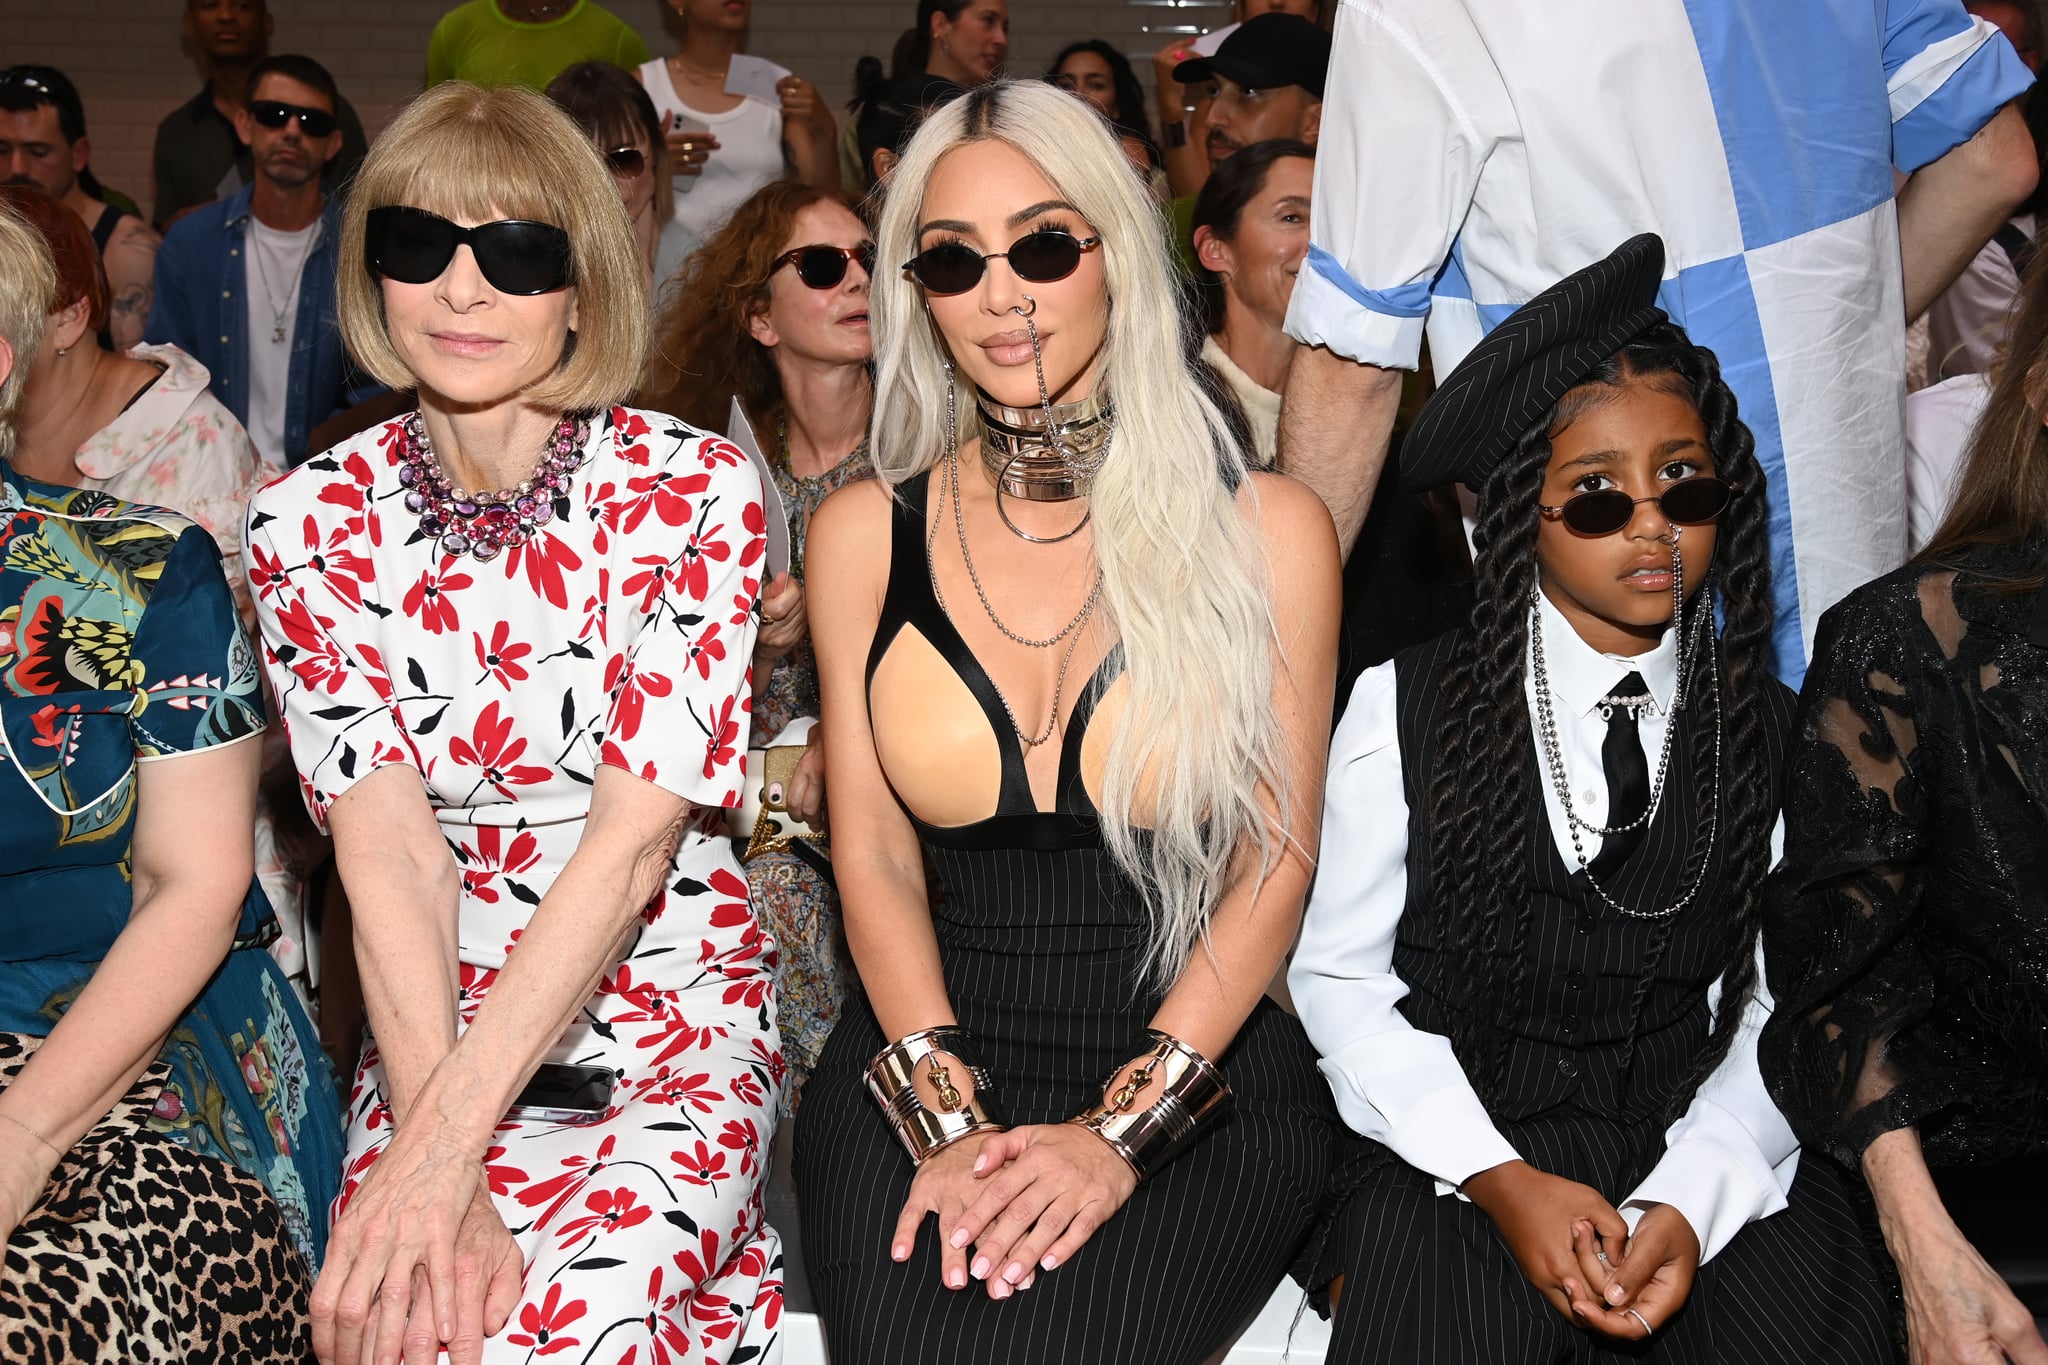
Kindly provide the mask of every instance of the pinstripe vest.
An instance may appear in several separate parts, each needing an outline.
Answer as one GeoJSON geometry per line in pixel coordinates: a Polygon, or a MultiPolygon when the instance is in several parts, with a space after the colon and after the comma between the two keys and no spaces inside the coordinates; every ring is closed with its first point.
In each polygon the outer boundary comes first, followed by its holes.
{"type": "MultiPolygon", "coordinates": [[[[1524,999],[1512,1017],[1513,1043],[1502,1097],[1490,1107],[1499,1119],[1523,1120],[1565,1103],[1619,1121],[1638,1122],[1660,1114],[1712,1027],[1706,994],[1725,959],[1721,840],[1710,855],[1705,883],[1678,919],[1641,1018],[1625,1113],[1619,1083],[1633,994],[1659,922],[1620,915],[1559,857],[1538,783],[1546,780],[1532,742],[1528,757],[1529,849],[1525,887],[1536,908],[1528,940],[1524,999]]],[[[1430,777],[1440,711],[1439,670],[1450,657],[1455,634],[1448,634],[1396,656],[1398,733],[1408,811],[1408,901],[1396,935],[1394,968],[1412,990],[1400,1007],[1415,1028],[1451,1033],[1444,994],[1450,961],[1440,952],[1430,904],[1430,777]]],[[[1677,714],[1667,783],[1657,816],[1629,860],[1602,885],[1613,899],[1632,909],[1660,910],[1676,898],[1697,815],[1689,738],[1690,710],[1677,714]]]]}

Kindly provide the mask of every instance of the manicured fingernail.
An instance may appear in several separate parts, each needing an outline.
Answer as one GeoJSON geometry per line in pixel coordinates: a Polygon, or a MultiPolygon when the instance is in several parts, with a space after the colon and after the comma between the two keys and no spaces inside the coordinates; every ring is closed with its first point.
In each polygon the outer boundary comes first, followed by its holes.
{"type": "Polygon", "coordinates": [[[950,1239],[949,1245],[955,1249],[961,1249],[966,1245],[969,1239],[969,1234],[963,1226],[955,1230],[950,1239]]]}
{"type": "Polygon", "coordinates": [[[900,1262],[906,1259],[908,1254],[908,1249],[902,1245],[899,1244],[892,1247],[892,1258],[896,1261],[900,1262]]]}
{"type": "Polygon", "coordinates": [[[1026,1268],[1021,1261],[1013,1261],[1004,1269],[1003,1278],[1013,1284],[1020,1284],[1026,1273],[1026,1268]]]}
{"type": "Polygon", "coordinates": [[[1034,1286],[1036,1276],[1036,1272],[1034,1272],[1025,1278],[1017,1287],[1021,1290],[1028,1290],[1034,1286]]]}
{"type": "Polygon", "coordinates": [[[986,1154],[977,1155],[972,1167],[972,1173],[977,1175],[981,1173],[985,1166],[988,1159],[986,1154]]]}
{"type": "Polygon", "coordinates": [[[1014,1291],[1014,1287],[1006,1280],[996,1280],[991,1287],[991,1296],[999,1300],[1008,1298],[1014,1291]]]}
{"type": "Polygon", "coordinates": [[[986,1279],[990,1269],[990,1261],[985,1255],[976,1258],[971,1267],[970,1272],[975,1279],[986,1279]]]}
{"type": "Polygon", "coordinates": [[[948,1273],[947,1280],[948,1285],[954,1289],[965,1288],[966,1278],[963,1272],[956,1268],[948,1273]]]}
{"type": "Polygon", "coordinates": [[[1610,1304],[1620,1304],[1626,1297],[1626,1290],[1618,1284],[1611,1284],[1606,1289],[1605,1296],[1610,1304]]]}
{"type": "Polygon", "coordinates": [[[1059,1263],[1057,1256],[1049,1252],[1040,1261],[1040,1268],[1049,1271],[1055,1268],[1059,1263]]]}
{"type": "Polygon", "coordinates": [[[766,799],[772,805],[781,805],[784,800],[784,792],[783,785],[779,782],[770,784],[766,791],[766,799]]]}

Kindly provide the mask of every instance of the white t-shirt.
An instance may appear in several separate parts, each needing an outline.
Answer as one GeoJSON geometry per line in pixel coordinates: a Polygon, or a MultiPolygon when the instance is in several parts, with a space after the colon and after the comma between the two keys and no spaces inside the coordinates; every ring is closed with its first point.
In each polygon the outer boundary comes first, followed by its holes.
{"type": "Polygon", "coordinates": [[[244,292],[248,311],[249,389],[247,432],[262,456],[282,469],[289,464],[284,437],[296,319],[302,274],[322,226],[320,220],[295,233],[268,228],[252,216],[245,242],[248,254],[244,292]]]}
{"type": "Polygon", "coordinates": [[[736,208],[763,186],[784,178],[781,108],[745,97],[735,109],[721,113],[705,113],[686,104],[677,93],[664,59],[657,58],[638,67],[638,74],[667,129],[674,113],[709,131],[721,145],[708,156],[698,177],[676,177],[675,220],[703,242],[722,226],[736,208]]]}

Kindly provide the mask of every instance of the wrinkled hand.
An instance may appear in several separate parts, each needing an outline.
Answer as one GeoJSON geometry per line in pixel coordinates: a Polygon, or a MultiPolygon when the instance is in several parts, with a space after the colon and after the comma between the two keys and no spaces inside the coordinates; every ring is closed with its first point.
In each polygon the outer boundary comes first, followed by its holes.
{"type": "Polygon", "coordinates": [[[1669,1322],[1683,1306],[1695,1281],[1701,1250],[1696,1232],[1676,1207],[1659,1204],[1647,1211],[1619,1257],[1609,1252],[1609,1264],[1601,1265],[1595,1253],[1601,1245],[1590,1222],[1582,1221],[1573,1226],[1573,1248],[1586,1277],[1564,1282],[1574,1310],[1584,1326],[1620,1340],[1642,1340],[1669,1322]]]}
{"type": "Polygon", "coordinates": [[[982,1160],[985,1147],[1003,1134],[995,1132],[965,1137],[918,1166],[892,1237],[891,1259],[900,1264],[910,1258],[917,1233],[928,1214],[937,1214],[940,1252],[940,1280],[945,1287],[956,1290],[966,1288],[968,1277],[964,1238],[955,1245],[960,1219],[981,1193],[976,1167],[995,1163],[982,1160]]]}
{"type": "Polygon", "coordinates": [[[524,1268],[522,1255],[490,1198],[487,1186],[480,1185],[457,1234],[455,1259],[456,1321],[454,1336],[444,1339],[435,1320],[426,1269],[415,1269],[412,1312],[404,1337],[404,1359],[409,1364],[432,1365],[445,1345],[450,1365],[481,1365],[484,1341],[501,1331],[520,1299],[524,1268]]]}
{"type": "Polygon", "coordinates": [[[813,726],[809,734],[807,747],[782,795],[784,808],[800,822],[814,830],[822,830],[825,807],[825,770],[823,732],[822,726],[813,726]]]}
{"type": "Polygon", "coordinates": [[[1911,1365],[2003,1365],[2008,1359],[2015,1365],[2048,1365],[2048,1349],[2030,1314],[2000,1277],[1952,1224],[1945,1228],[1899,1238],[1892,1243],[1905,1303],[1911,1365]]]}
{"type": "Polygon", "coordinates": [[[762,623],[756,636],[754,654],[757,664],[767,664],[789,653],[806,637],[808,627],[803,586],[785,571],[766,584],[761,601],[762,623]]]}
{"type": "Polygon", "coordinates": [[[1572,1230],[1575,1223],[1588,1222],[1609,1246],[1621,1247],[1627,1238],[1627,1225],[1615,1208],[1594,1188],[1545,1173],[1519,1160],[1508,1162],[1470,1178],[1463,1187],[1468,1197],[1488,1215],[1529,1283],[1567,1320],[1580,1325],[1564,1284],[1584,1278],[1574,1251],[1572,1230]]]}
{"type": "Polygon", "coordinates": [[[1064,1123],[1013,1128],[985,1143],[976,1175],[983,1187],[953,1233],[950,1244],[962,1248],[973,1241],[977,1253],[970,1272],[987,1283],[988,1296],[999,1300],[1031,1285],[1039,1269],[1051,1271],[1077,1253],[1094,1232],[1126,1203],[1137,1187],[1137,1174],[1103,1139],[1076,1124],[1064,1123]]]}
{"type": "Polygon", "coordinates": [[[705,163],[712,152],[719,150],[720,144],[716,136],[706,131],[670,129],[664,138],[669,154],[672,175],[701,176],[705,163]]]}
{"type": "Polygon", "coordinates": [[[484,1177],[478,1158],[422,1129],[401,1129],[361,1182],[330,1236],[327,1260],[314,1290],[311,1306],[315,1351],[323,1365],[398,1365],[418,1290],[424,1291],[434,1330],[446,1342],[459,1336],[457,1246],[484,1177]]]}

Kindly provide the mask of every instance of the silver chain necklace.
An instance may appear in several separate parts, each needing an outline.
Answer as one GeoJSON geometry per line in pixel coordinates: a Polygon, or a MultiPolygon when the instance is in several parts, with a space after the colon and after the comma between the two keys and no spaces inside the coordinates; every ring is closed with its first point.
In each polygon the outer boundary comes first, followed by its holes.
{"type": "MultiPolygon", "coordinates": [[[[248,245],[250,255],[255,261],[266,304],[272,310],[273,326],[272,343],[283,344],[286,339],[285,319],[292,301],[291,289],[287,289],[284,303],[279,305],[264,262],[265,253],[258,232],[252,227],[248,245]]],[[[317,224],[314,232],[308,234],[308,241],[288,277],[288,282],[296,279],[302,272],[318,235],[317,224]]]]}
{"type": "MultiPolygon", "coordinates": [[[[1058,727],[1065,682],[1083,627],[1094,611],[1101,595],[1103,576],[1098,565],[1091,591],[1078,612],[1058,633],[1043,639],[1028,638],[1009,627],[997,614],[984,589],[969,550],[961,498],[955,391],[949,368],[948,381],[948,444],[946,493],[950,494],[959,546],[973,586],[988,618],[1010,640],[1028,648],[1045,649],[1067,642],[1057,674],[1050,713],[1044,729],[1034,736],[1027,734],[1017,722],[1015,710],[991,675],[988,679],[1019,741],[1028,748],[1036,748],[1049,740],[1058,727]]],[[[939,517],[936,508],[927,532],[926,550],[928,575],[934,598],[942,613],[951,618],[937,576],[934,552],[939,517]]]]}
{"type": "MultiPolygon", "coordinates": [[[[1553,788],[1567,820],[1576,862],[1593,890],[1613,910],[1632,919],[1659,920],[1678,914],[1693,900],[1704,883],[1718,831],[1724,724],[1717,651],[1704,638],[1712,613],[1712,591],[1704,593],[1689,631],[1684,613],[1682,555],[1675,539],[1673,543],[1673,625],[1677,646],[1677,679],[1671,716],[1667,720],[1650,800],[1641,816],[1624,824],[1606,828],[1584,819],[1575,810],[1554,714],[1553,696],[1548,677],[1541,610],[1534,588],[1529,608],[1532,648],[1532,666],[1539,735],[1553,788]],[[1679,711],[1686,707],[1685,683],[1693,655],[1702,647],[1707,648],[1715,724],[1713,783],[1708,800],[1708,844],[1698,875],[1673,904],[1659,911],[1637,911],[1614,900],[1593,876],[1581,837],[1582,830],[1608,837],[1648,826],[1661,806],[1679,711]]],[[[1601,710],[1609,713],[1619,699],[1603,699],[1601,710]]]]}

